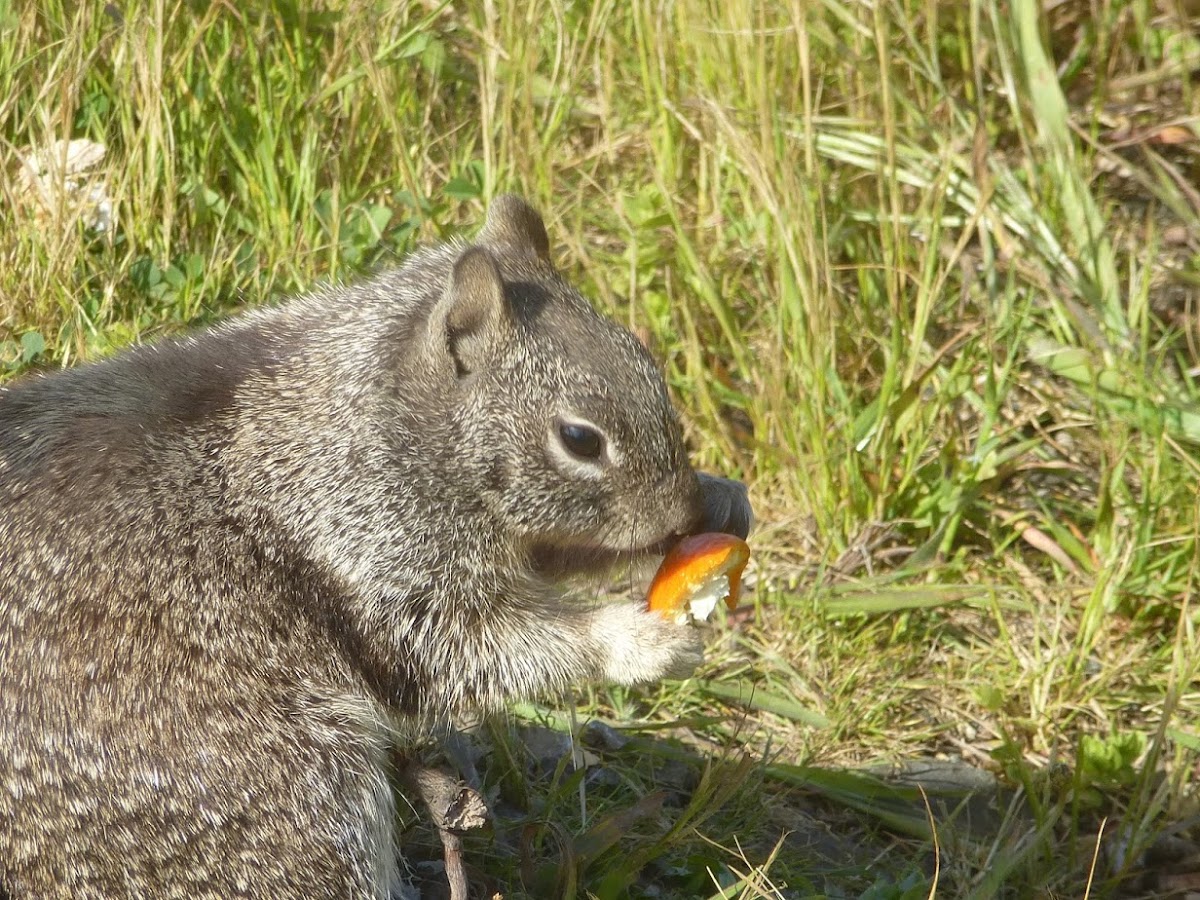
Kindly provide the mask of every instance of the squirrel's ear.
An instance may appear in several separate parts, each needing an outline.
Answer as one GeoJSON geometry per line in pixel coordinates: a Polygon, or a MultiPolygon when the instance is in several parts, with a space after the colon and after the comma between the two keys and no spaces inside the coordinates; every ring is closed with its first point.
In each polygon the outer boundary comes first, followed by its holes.
{"type": "Polygon", "coordinates": [[[534,256],[550,263],[550,244],[543,220],[539,213],[523,199],[515,195],[506,194],[496,197],[491,203],[485,224],[478,238],[481,243],[503,246],[512,250],[534,256]]]}
{"type": "Polygon", "coordinates": [[[435,340],[442,341],[454,360],[456,370],[460,377],[475,371],[486,364],[492,358],[512,329],[511,312],[505,294],[502,276],[493,257],[484,247],[472,246],[465,250],[455,262],[449,283],[435,311],[432,324],[436,333],[435,340]]]}

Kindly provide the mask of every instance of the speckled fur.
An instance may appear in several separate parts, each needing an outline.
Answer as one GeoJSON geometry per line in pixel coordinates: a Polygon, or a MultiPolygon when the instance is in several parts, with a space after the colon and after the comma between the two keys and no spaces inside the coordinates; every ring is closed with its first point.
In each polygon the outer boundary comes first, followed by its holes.
{"type": "Polygon", "coordinates": [[[702,651],[695,633],[632,605],[597,606],[564,598],[557,576],[599,568],[699,528],[746,529],[748,508],[738,486],[691,471],[661,378],[634,337],[601,317],[553,270],[542,220],[522,201],[499,198],[473,250],[458,242],[416,253],[402,268],[353,287],[326,290],[185,339],[140,348],[103,363],[33,378],[0,390],[0,896],[28,898],[385,897],[401,891],[388,763],[394,742],[416,740],[460,715],[498,709],[513,698],[551,694],[588,679],[633,684],[691,671],[702,651]],[[565,457],[555,443],[558,415],[586,419],[608,435],[611,463],[600,473],[565,457]]]}

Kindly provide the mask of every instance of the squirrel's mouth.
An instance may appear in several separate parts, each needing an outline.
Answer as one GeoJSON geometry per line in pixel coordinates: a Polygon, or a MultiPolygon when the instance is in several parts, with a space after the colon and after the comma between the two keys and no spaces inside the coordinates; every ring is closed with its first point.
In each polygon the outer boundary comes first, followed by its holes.
{"type": "Polygon", "coordinates": [[[597,543],[585,542],[569,545],[537,544],[532,549],[530,558],[533,569],[545,578],[558,578],[583,574],[597,574],[611,571],[623,566],[635,566],[652,561],[660,561],[673,546],[685,535],[674,532],[644,545],[620,547],[597,543]]]}

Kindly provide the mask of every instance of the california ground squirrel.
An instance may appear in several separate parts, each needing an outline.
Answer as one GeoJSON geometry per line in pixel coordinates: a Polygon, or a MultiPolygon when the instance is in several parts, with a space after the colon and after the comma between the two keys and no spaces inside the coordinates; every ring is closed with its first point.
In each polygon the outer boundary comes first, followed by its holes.
{"type": "Polygon", "coordinates": [[[566,600],[554,580],[662,550],[675,535],[701,530],[746,531],[749,511],[741,485],[693,473],[661,376],[636,338],[600,316],[554,271],[542,219],[521,199],[498,198],[475,244],[451,243],[415,253],[401,268],[353,287],[325,290],[197,334],[0,388],[0,897],[25,898],[210,897],[384,898],[400,889],[388,764],[393,744],[429,733],[459,714],[497,709],[513,698],[558,692],[589,679],[629,684],[690,673],[702,656],[696,629],[667,622],[635,602],[601,605],[566,600]]]}

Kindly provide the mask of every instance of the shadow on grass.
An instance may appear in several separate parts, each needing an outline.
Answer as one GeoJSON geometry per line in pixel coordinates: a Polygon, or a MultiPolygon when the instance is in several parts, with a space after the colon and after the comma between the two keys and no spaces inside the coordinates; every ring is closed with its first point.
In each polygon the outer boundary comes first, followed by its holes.
{"type": "MultiPolygon", "coordinates": [[[[518,722],[486,727],[469,739],[471,764],[477,766],[494,818],[489,830],[468,835],[464,845],[473,896],[484,897],[885,897],[928,896],[937,879],[938,853],[956,852],[962,844],[990,841],[1012,818],[1014,792],[1002,790],[992,775],[966,765],[927,759],[884,771],[844,771],[767,762],[687,745],[684,722],[673,728],[614,727],[593,720],[580,729],[577,744],[561,720],[548,715],[542,723],[518,722]]],[[[448,898],[439,842],[427,825],[410,816],[402,841],[424,897],[448,898]]]]}
{"type": "MultiPolygon", "coordinates": [[[[1060,764],[1006,779],[959,760],[926,758],[856,770],[791,765],[699,745],[689,722],[617,726],[590,720],[572,736],[568,722],[545,710],[540,718],[487,725],[467,739],[469,765],[476,767],[494,817],[490,828],[465,836],[465,855],[474,898],[800,898],[816,897],[901,900],[938,896],[975,898],[1041,895],[1108,897],[1173,897],[1172,888],[1195,880],[1197,848],[1180,837],[1187,824],[1136,835],[1119,823],[1131,797],[1111,795],[1100,805],[1081,804],[1079,786],[1060,764]]],[[[418,817],[409,814],[401,841],[423,897],[449,898],[438,838],[418,817]]]]}

